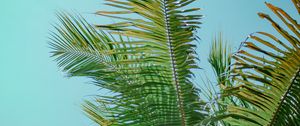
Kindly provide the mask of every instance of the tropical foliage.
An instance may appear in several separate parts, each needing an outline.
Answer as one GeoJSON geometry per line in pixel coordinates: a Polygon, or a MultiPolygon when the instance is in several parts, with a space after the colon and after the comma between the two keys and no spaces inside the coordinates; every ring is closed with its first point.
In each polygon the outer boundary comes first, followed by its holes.
{"type": "MultiPolygon", "coordinates": [[[[115,11],[97,11],[97,15],[117,19],[118,23],[90,25],[82,16],[71,16],[66,13],[57,14],[62,25],[55,27],[57,31],[50,34],[52,53],[61,68],[70,76],[82,76],[92,78],[95,85],[106,90],[109,95],[97,95],[93,101],[86,101],[82,108],[93,121],[102,126],[127,125],[141,126],[156,125],[179,125],[183,126],[192,125],[265,125],[273,126],[284,125],[300,125],[300,81],[300,41],[299,24],[283,10],[268,3],[265,3],[286,26],[281,26],[267,14],[259,13],[260,17],[267,19],[281,36],[274,35],[263,32],[259,32],[250,35],[246,42],[242,42],[242,46],[237,52],[232,54],[226,43],[219,37],[214,40],[209,57],[209,61],[216,74],[218,91],[213,91],[202,89],[202,94],[194,81],[193,69],[199,69],[195,43],[198,39],[196,32],[199,27],[201,17],[198,13],[199,8],[192,8],[188,6],[196,0],[106,0],[108,6],[115,7],[115,11]],[[139,18],[127,18],[134,15],[139,18]],[[203,95],[207,96],[208,101],[204,99],[203,95]]],[[[300,15],[300,0],[293,0],[294,4],[300,15]]]]}
{"type": "MultiPolygon", "coordinates": [[[[286,26],[281,26],[268,15],[263,13],[258,13],[259,16],[269,21],[280,36],[277,37],[269,33],[263,32],[258,32],[250,35],[251,40],[242,43],[242,49],[232,56],[235,60],[234,66],[231,70],[232,78],[235,82],[235,86],[225,90],[226,95],[232,95],[250,104],[250,107],[234,105],[228,105],[227,113],[222,113],[222,116],[229,116],[224,120],[233,125],[249,125],[253,126],[257,125],[270,126],[282,126],[286,125],[291,126],[295,126],[300,125],[300,81],[299,83],[300,75],[300,50],[299,46],[300,42],[300,25],[289,15],[281,9],[269,3],[266,3],[267,6],[286,26]]],[[[298,11],[300,8],[300,1],[293,1],[298,11]]]]}

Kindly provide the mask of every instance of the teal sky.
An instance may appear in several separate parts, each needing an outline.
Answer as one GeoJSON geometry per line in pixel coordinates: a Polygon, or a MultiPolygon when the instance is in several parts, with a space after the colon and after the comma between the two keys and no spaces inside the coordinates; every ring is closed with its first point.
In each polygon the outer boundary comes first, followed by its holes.
{"type": "MultiPolygon", "coordinates": [[[[57,20],[54,13],[60,10],[79,13],[92,23],[109,22],[113,20],[96,16],[90,14],[97,10],[110,8],[103,6],[104,0],[2,0],[0,11],[0,100],[0,126],[95,126],[92,122],[84,116],[80,107],[83,100],[99,92],[97,88],[90,84],[88,79],[82,78],[66,78],[64,73],[60,72],[52,58],[50,58],[49,49],[47,44],[49,33],[52,28],[51,24],[55,24],[57,20]]],[[[202,27],[199,31],[199,35],[202,40],[198,49],[201,60],[200,64],[208,76],[214,75],[210,70],[206,61],[211,40],[216,33],[223,32],[224,36],[234,47],[238,47],[239,43],[244,40],[248,34],[257,31],[268,31],[272,33],[271,27],[266,21],[259,18],[256,13],[260,11],[271,13],[265,6],[263,0],[199,0],[192,5],[203,9],[200,13],[205,16],[202,27]]],[[[296,16],[296,11],[293,9],[289,0],[267,0],[267,1],[279,6],[296,16]]]]}

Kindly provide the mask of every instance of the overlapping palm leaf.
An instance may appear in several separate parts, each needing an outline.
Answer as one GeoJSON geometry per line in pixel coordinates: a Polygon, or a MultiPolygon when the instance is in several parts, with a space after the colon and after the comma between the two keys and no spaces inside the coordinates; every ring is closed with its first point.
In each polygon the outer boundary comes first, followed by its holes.
{"type": "MultiPolygon", "coordinates": [[[[274,20],[268,15],[263,13],[259,13],[259,16],[269,21],[278,33],[278,35],[274,35],[264,32],[258,32],[249,36],[253,42],[249,41],[243,43],[243,48],[236,53],[233,57],[235,60],[234,66],[232,69],[232,76],[237,85],[233,88],[226,89],[226,94],[229,94],[245,101],[251,105],[250,107],[242,107],[238,105],[229,105],[226,112],[221,114],[218,118],[225,118],[224,120],[232,125],[255,126],[295,126],[300,125],[300,64],[300,26],[297,21],[299,15],[294,19],[283,10],[271,4],[266,3],[267,7],[282,21],[284,25],[281,25],[274,20]]],[[[300,8],[298,0],[293,0],[294,4],[298,11],[300,8]]]]}
{"type": "Polygon", "coordinates": [[[196,54],[194,50],[195,46],[192,42],[196,40],[194,33],[199,23],[197,20],[202,16],[198,15],[187,14],[200,9],[196,8],[188,9],[184,7],[196,0],[128,0],[124,1],[114,0],[107,0],[109,5],[123,10],[114,12],[98,11],[98,15],[106,16],[123,20],[118,23],[106,25],[97,25],[100,30],[95,30],[93,27],[80,18],[69,17],[63,14],[59,16],[63,25],[62,27],[57,27],[58,33],[54,33],[52,37],[53,54],[57,57],[58,64],[71,76],[87,76],[93,78],[95,83],[100,87],[107,89],[112,93],[107,96],[98,96],[96,101],[105,105],[106,115],[99,111],[104,110],[103,106],[98,106],[92,102],[87,102],[84,107],[88,115],[96,122],[100,125],[155,125],[191,125],[195,124],[204,118],[206,114],[202,111],[203,104],[198,95],[198,90],[190,80],[193,76],[191,69],[198,68],[195,62],[196,58],[196,54]],[[130,19],[125,16],[117,17],[121,14],[136,14],[140,16],[140,19],[130,19]],[[107,30],[114,35],[101,31],[101,30],[107,30]],[[98,107],[103,109],[95,109],[98,107]]]}
{"type": "MultiPolygon", "coordinates": [[[[159,66],[159,71],[163,71],[163,77],[165,80],[164,85],[168,86],[167,91],[165,91],[167,97],[161,97],[166,99],[161,101],[167,101],[171,100],[171,104],[172,112],[168,112],[170,119],[175,121],[168,122],[163,125],[183,125],[192,124],[204,117],[198,112],[202,109],[199,105],[199,98],[197,95],[197,91],[193,86],[189,79],[193,76],[190,70],[197,67],[195,63],[195,55],[194,46],[191,42],[196,39],[193,33],[199,22],[195,21],[201,17],[200,15],[188,15],[185,13],[200,10],[197,8],[183,10],[185,6],[193,2],[195,0],[149,0],[145,1],[135,0],[122,1],[114,0],[106,0],[108,1],[107,5],[113,6],[123,10],[114,12],[100,11],[97,12],[98,15],[106,16],[123,20],[117,23],[108,25],[98,25],[98,28],[102,29],[109,30],[113,33],[130,37],[135,38],[136,42],[142,41],[146,45],[150,46],[152,51],[150,55],[152,64],[159,66]],[[126,18],[126,14],[136,14],[143,18],[137,19],[130,19],[126,18]],[[124,16],[120,16],[120,14],[125,14],[124,16]]],[[[148,119],[151,120],[150,116],[148,119]]]]}

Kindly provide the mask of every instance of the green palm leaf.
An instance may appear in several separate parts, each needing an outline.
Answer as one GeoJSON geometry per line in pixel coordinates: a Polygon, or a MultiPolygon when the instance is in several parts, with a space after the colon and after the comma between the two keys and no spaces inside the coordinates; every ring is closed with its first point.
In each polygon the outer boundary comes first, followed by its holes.
{"type": "Polygon", "coordinates": [[[145,41],[145,44],[151,46],[151,62],[159,67],[160,71],[164,71],[164,75],[163,78],[166,79],[165,85],[171,85],[174,87],[168,87],[170,97],[177,96],[171,101],[177,104],[172,105],[175,110],[171,116],[174,121],[179,123],[165,123],[169,125],[183,125],[194,124],[194,122],[204,117],[199,117],[198,111],[200,106],[193,104],[198,103],[199,99],[197,95],[197,91],[193,86],[189,79],[193,76],[190,70],[194,68],[198,68],[195,63],[195,53],[194,49],[195,45],[190,42],[196,39],[193,33],[194,29],[198,27],[199,22],[194,20],[200,19],[201,15],[187,15],[184,13],[200,10],[197,8],[183,10],[183,8],[195,0],[150,0],[146,1],[134,0],[123,1],[113,0],[108,0],[107,6],[108,5],[124,10],[114,12],[100,11],[97,12],[98,15],[106,16],[119,19],[123,21],[114,24],[106,25],[96,25],[101,29],[110,30],[112,33],[131,37],[140,40],[145,41]],[[144,18],[138,19],[130,19],[123,16],[118,16],[121,14],[136,14],[144,18]]]}
{"type": "Polygon", "coordinates": [[[209,82],[205,82],[200,86],[206,86],[202,88],[202,89],[210,104],[209,104],[211,111],[210,110],[211,115],[204,120],[201,121],[198,125],[202,126],[203,125],[220,125],[224,126],[231,125],[223,121],[215,119],[215,116],[222,112],[226,111],[227,107],[228,104],[232,104],[237,105],[248,107],[248,103],[247,105],[243,100],[239,99],[236,98],[225,93],[223,92],[226,92],[226,88],[233,87],[234,81],[230,79],[231,69],[231,63],[232,59],[231,55],[232,55],[230,46],[228,45],[227,41],[225,41],[221,33],[213,39],[212,44],[209,55],[208,60],[215,74],[215,77],[217,82],[215,83],[209,82]]]}
{"type": "Polygon", "coordinates": [[[200,15],[191,15],[186,14],[200,9],[197,8],[189,9],[184,10],[184,7],[196,0],[149,0],[145,1],[137,0],[128,0],[124,1],[112,0],[108,0],[108,5],[123,9],[123,11],[110,12],[100,11],[96,14],[124,20],[118,23],[106,25],[97,25],[100,31],[96,30],[80,17],[71,17],[65,14],[59,15],[62,25],[61,27],[57,27],[57,33],[53,33],[51,46],[54,49],[53,54],[57,59],[59,65],[71,76],[86,76],[92,78],[99,87],[109,90],[111,94],[106,96],[102,95],[96,97],[96,102],[101,101],[106,106],[105,110],[107,113],[103,115],[101,107],[96,105],[92,102],[87,102],[84,108],[89,117],[100,125],[108,124],[113,125],[134,125],[138,126],[145,125],[193,125],[205,118],[206,114],[203,109],[204,103],[200,99],[198,90],[190,80],[194,76],[190,69],[197,69],[198,67],[195,62],[196,58],[196,54],[194,50],[195,46],[192,42],[198,38],[193,34],[199,23],[195,20],[200,19],[200,15]],[[118,16],[121,14],[137,14],[143,18],[137,19],[132,19],[118,16]],[[115,35],[111,35],[102,31],[101,30],[106,30],[115,35]],[[124,36],[130,39],[124,40],[124,36]]]}
{"type": "Polygon", "coordinates": [[[230,47],[227,43],[227,42],[223,40],[223,39],[221,32],[219,36],[214,38],[213,41],[212,46],[210,50],[210,54],[208,60],[212,67],[216,76],[218,85],[221,87],[219,88],[223,88],[226,86],[231,86],[231,84],[228,79],[230,74],[229,73],[231,62],[231,51],[230,47]]]}
{"type": "MultiPolygon", "coordinates": [[[[280,19],[285,25],[285,27],[281,26],[268,15],[263,13],[259,13],[259,16],[269,21],[277,32],[281,35],[280,39],[271,34],[263,32],[258,32],[249,36],[250,38],[257,42],[244,42],[243,44],[244,48],[237,53],[232,57],[236,60],[232,69],[233,80],[237,83],[235,87],[227,89],[225,94],[230,94],[249,103],[251,106],[247,108],[236,105],[229,105],[227,112],[222,114],[219,118],[225,118],[224,120],[232,125],[271,126],[295,126],[300,125],[300,93],[300,33],[299,34],[300,26],[296,21],[283,10],[268,3],[265,3],[280,19]]],[[[300,9],[298,0],[293,0],[294,3],[297,10],[300,9]]]]}

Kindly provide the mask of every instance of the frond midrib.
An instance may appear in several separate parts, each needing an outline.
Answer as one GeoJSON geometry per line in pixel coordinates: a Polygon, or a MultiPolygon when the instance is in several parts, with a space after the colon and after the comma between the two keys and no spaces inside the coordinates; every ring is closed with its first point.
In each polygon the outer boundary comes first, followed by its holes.
{"type": "Polygon", "coordinates": [[[166,33],[167,41],[170,54],[170,55],[172,74],[174,78],[173,82],[176,90],[178,104],[180,113],[181,123],[182,126],[185,126],[186,124],[185,112],[183,104],[184,104],[183,101],[181,94],[182,91],[181,91],[178,79],[178,74],[176,70],[176,59],[175,54],[173,48],[171,34],[170,28],[171,30],[170,23],[170,19],[168,14],[167,13],[167,0],[163,0],[163,9],[165,21],[166,33]]]}
{"type": "Polygon", "coordinates": [[[276,122],[276,120],[278,116],[278,114],[288,94],[292,88],[295,83],[297,76],[299,76],[300,72],[300,68],[298,68],[297,73],[296,71],[295,75],[292,80],[291,83],[288,88],[284,94],[281,98],[278,106],[276,109],[276,110],[272,116],[271,120],[268,126],[274,126],[276,122]]]}

